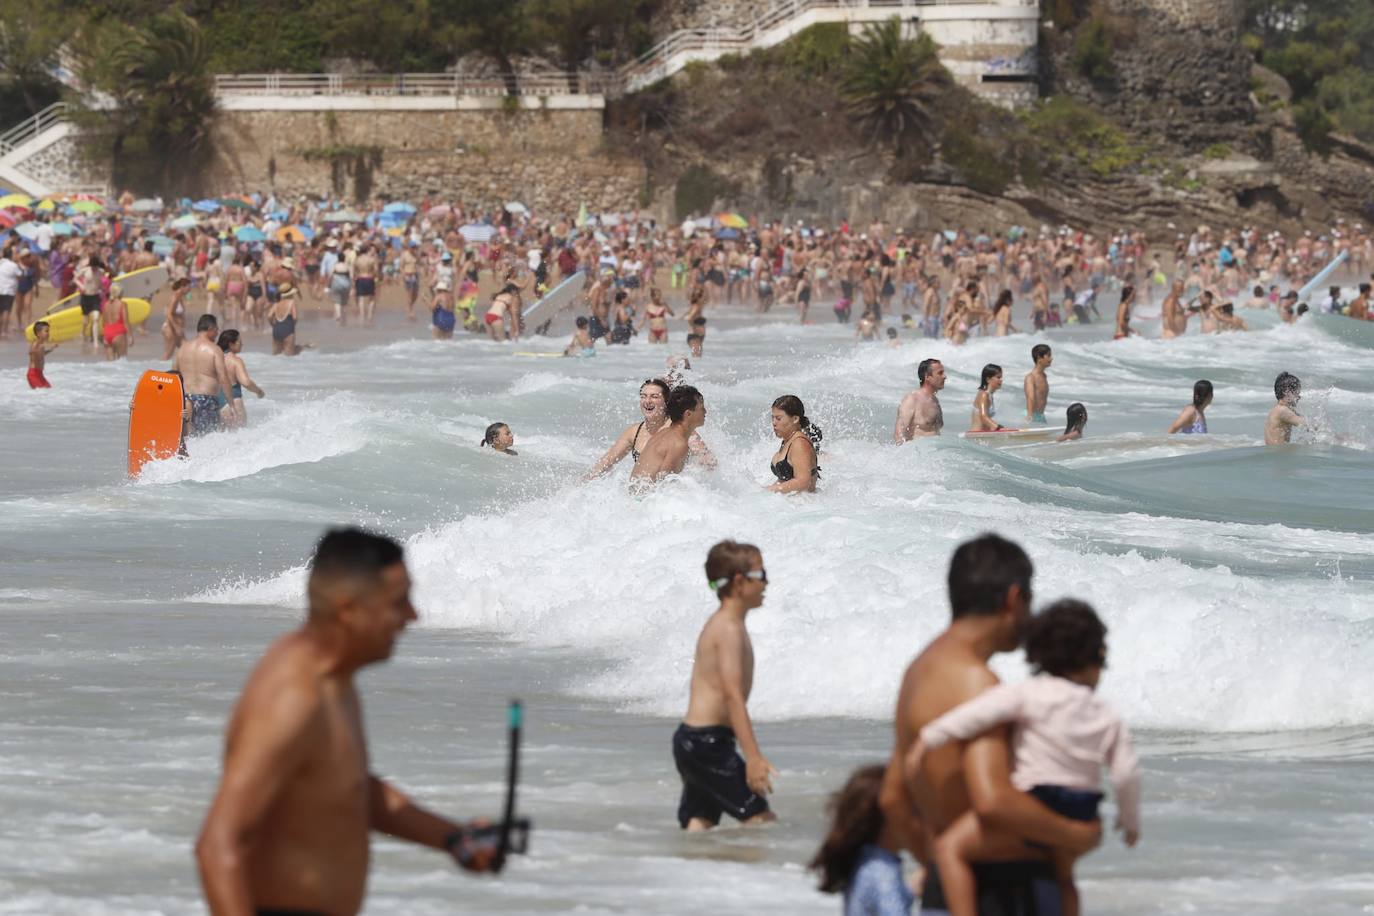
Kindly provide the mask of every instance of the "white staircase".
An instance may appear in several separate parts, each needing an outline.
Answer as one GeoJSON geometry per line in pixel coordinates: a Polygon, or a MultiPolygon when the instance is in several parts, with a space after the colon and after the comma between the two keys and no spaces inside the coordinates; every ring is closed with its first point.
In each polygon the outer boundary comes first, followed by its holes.
{"type": "Polygon", "coordinates": [[[36,197],[46,197],[63,192],[104,192],[108,190],[106,184],[92,178],[85,167],[78,145],[75,126],[68,120],[66,103],[58,101],[0,135],[0,186],[36,197]]]}

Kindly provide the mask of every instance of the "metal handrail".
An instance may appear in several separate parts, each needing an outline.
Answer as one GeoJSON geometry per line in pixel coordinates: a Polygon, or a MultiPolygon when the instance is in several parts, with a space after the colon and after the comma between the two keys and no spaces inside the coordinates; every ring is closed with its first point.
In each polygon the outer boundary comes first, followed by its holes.
{"type": "Polygon", "coordinates": [[[476,77],[449,73],[359,74],[309,74],[287,73],[232,74],[215,76],[216,93],[220,95],[271,95],[386,96],[507,95],[512,87],[519,96],[540,96],[605,92],[617,82],[615,75],[593,73],[525,72],[516,74],[511,79],[499,74],[476,77]]]}
{"type": "Polygon", "coordinates": [[[65,102],[60,101],[52,104],[0,135],[0,155],[6,155],[57,123],[64,120],[67,106],[65,102]]]}

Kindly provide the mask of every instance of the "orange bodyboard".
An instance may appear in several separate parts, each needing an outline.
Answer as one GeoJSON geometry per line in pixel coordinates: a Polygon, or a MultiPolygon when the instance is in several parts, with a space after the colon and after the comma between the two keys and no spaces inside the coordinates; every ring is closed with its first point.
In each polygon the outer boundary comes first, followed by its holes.
{"type": "Polygon", "coordinates": [[[130,406],[128,449],[128,473],[130,477],[137,476],[147,462],[169,458],[177,454],[181,445],[183,425],[183,387],[180,375],[158,370],[148,370],[143,373],[135,389],[130,406]]]}

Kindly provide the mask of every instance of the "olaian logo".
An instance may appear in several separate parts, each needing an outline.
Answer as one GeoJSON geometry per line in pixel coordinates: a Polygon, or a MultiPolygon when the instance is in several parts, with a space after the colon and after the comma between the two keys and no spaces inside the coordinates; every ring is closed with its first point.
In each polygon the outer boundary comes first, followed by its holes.
{"type": "Polygon", "coordinates": [[[177,377],[155,373],[150,373],[150,377],[153,381],[165,384],[173,384],[178,381],[177,377]]]}

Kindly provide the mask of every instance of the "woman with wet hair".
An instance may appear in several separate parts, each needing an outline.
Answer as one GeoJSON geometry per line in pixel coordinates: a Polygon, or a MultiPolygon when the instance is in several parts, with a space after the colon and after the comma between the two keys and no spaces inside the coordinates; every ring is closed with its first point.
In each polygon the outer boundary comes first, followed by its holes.
{"type": "Polygon", "coordinates": [[[1211,404],[1213,397],[1213,384],[1207,380],[1199,380],[1194,384],[1192,404],[1184,408],[1169,429],[1167,433],[1202,434],[1209,433],[1204,411],[1211,404]]]}
{"type": "Polygon", "coordinates": [[[1074,441],[1081,438],[1088,419],[1086,408],[1082,403],[1076,402],[1067,407],[1066,418],[1066,428],[1064,433],[1055,440],[1058,442],[1074,441]]]}
{"type": "Polygon", "coordinates": [[[511,456],[519,456],[513,448],[515,438],[509,426],[501,421],[489,425],[484,434],[480,447],[490,446],[496,452],[511,456]]]}
{"type": "Polygon", "coordinates": [[[1001,366],[994,364],[987,364],[982,370],[979,388],[974,398],[970,428],[970,432],[990,432],[1005,429],[1002,425],[995,421],[994,393],[1001,388],[1003,381],[1003,371],[1001,366]]]}
{"type": "Polygon", "coordinates": [[[651,437],[667,423],[666,404],[670,389],[669,384],[662,379],[646,379],[639,388],[639,406],[642,418],[637,424],[633,423],[627,426],[611,447],[584,477],[584,480],[598,477],[606,473],[628,455],[633,463],[638,461],[639,455],[651,437]]]}
{"type": "Polygon", "coordinates": [[[823,435],[820,429],[806,417],[803,402],[793,394],[776,398],[772,405],[771,418],[773,433],[783,442],[770,463],[770,469],[778,481],[767,488],[774,492],[788,493],[799,492],[814,492],[820,476],[820,469],[817,464],[817,455],[823,435]]]}

